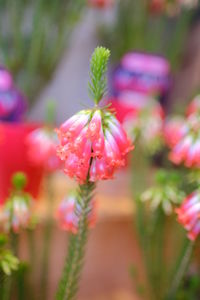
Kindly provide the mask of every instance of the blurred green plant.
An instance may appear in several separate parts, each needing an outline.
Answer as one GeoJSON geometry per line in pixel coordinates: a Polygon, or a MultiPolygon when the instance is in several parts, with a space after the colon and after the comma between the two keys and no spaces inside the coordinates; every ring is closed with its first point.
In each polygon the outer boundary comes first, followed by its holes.
{"type": "Polygon", "coordinates": [[[117,63],[124,53],[131,51],[145,51],[166,56],[169,60],[173,68],[176,68],[180,61],[182,51],[186,35],[187,35],[190,22],[192,16],[193,10],[184,8],[181,11],[178,15],[167,15],[164,11],[157,14],[151,13],[149,10],[149,0],[118,0],[116,15],[112,24],[99,26],[99,34],[103,44],[111,49],[113,61],[117,63]]]}
{"type": "Polygon", "coordinates": [[[79,19],[84,6],[85,0],[66,0],[62,1],[48,0],[0,0],[0,56],[1,62],[13,73],[17,83],[27,96],[31,104],[33,104],[38,94],[43,87],[49,80],[59,61],[63,51],[67,45],[72,30],[79,19]]]}

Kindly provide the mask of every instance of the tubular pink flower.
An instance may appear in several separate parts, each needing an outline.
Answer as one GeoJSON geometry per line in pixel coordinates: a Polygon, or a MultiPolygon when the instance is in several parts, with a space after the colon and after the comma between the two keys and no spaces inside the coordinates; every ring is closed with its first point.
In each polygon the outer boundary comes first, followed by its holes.
{"type": "MultiPolygon", "coordinates": [[[[79,215],[80,213],[81,215],[81,209],[77,201],[77,199],[76,195],[71,195],[67,198],[64,198],[60,204],[58,208],[57,214],[57,218],[59,222],[60,227],[64,230],[71,232],[76,235],[78,229],[79,215]]],[[[95,226],[96,220],[96,216],[95,203],[93,199],[90,204],[88,216],[88,220],[89,228],[91,228],[95,226]]]]}
{"type": "Polygon", "coordinates": [[[22,229],[28,228],[28,225],[29,227],[32,216],[32,212],[33,200],[31,199],[23,198],[23,196],[19,195],[14,195],[12,199],[5,203],[0,212],[0,228],[1,228],[6,232],[13,230],[13,232],[17,233],[22,229]]]}
{"type": "Polygon", "coordinates": [[[101,111],[100,110],[96,110],[94,113],[92,118],[89,124],[87,133],[88,137],[92,140],[98,139],[99,135],[102,125],[101,111]]]}
{"type": "Polygon", "coordinates": [[[128,139],[126,134],[122,127],[122,126],[116,118],[112,116],[110,123],[109,121],[108,124],[109,128],[120,150],[122,155],[124,155],[128,153],[129,152],[134,149],[134,146],[132,145],[130,140],[128,139]]]}
{"type": "Polygon", "coordinates": [[[92,147],[93,153],[91,154],[95,157],[101,158],[103,156],[104,146],[105,146],[104,135],[102,128],[101,128],[99,133],[99,137],[95,140],[92,143],[92,147]]]}
{"type": "Polygon", "coordinates": [[[125,164],[125,156],[133,147],[121,125],[111,113],[103,109],[98,109],[94,110],[77,113],[76,118],[72,118],[70,122],[65,122],[57,131],[60,142],[60,144],[57,149],[57,153],[61,160],[65,161],[65,167],[64,172],[71,177],[75,177],[81,184],[88,180],[94,182],[97,180],[112,178],[114,173],[117,169],[125,164]]]}
{"type": "Polygon", "coordinates": [[[164,136],[165,142],[169,148],[172,148],[177,145],[177,144],[181,139],[185,133],[187,129],[185,125],[184,124],[184,119],[182,118],[176,117],[166,121],[164,125],[164,136]]]}
{"type": "Polygon", "coordinates": [[[30,162],[35,165],[40,166],[46,170],[47,172],[51,172],[56,170],[57,169],[61,166],[61,163],[56,154],[57,142],[58,144],[57,138],[54,132],[51,130],[47,128],[40,128],[31,132],[28,136],[26,141],[28,158],[29,158],[30,162]]]}
{"type": "Polygon", "coordinates": [[[188,232],[188,238],[194,241],[200,233],[200,196],[198,191],[191,193],[186,199],[185,199],[180,207],[175,210],[178,216],[178,221],[188,232]]]}

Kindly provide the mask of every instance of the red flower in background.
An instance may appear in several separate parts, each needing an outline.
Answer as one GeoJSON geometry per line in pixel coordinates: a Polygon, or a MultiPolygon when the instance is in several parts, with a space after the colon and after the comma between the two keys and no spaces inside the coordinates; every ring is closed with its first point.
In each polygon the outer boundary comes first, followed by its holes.
{"type": "Polygon", "coordinates": [[[179,117],[175,117],[167,120],[164,125],[164,134],[165,142],[169,148],[173,148],[181,139],[183,136],[186,129],[184,125],[185,123],[184,118],[179,117]]]}
{"type": "Polygon", "coordinates": [[[183,225],[183,226],[188,232],[188,237],[189,239],[194,241],[196,239],[200,232],[200,196],[199,192],[194,192],[187,197],[185,199],[180,207],[180,208],[175,209],[178,215],[178,222],[183,225]]]}
{"type": "Polygon", "coordinates": [[[27,176],[28,183],[26,190],[32,194],[34,198],[38,195],[40,184],[43,174],[43,168],[34,166],[29,162],[27,155],[27,147],[25,143],[28,134],[39,126],[35,124],[31,124],[21,123],[22,124],[14,123],[0,123],[0,160],[1,158],[0,167],[0,203],[4,202],[8,196],[11,188],[11,178],[13,174],[19,171],[24,172],[27,176]]]}
{"type": "Polygon", "coordinates": [[[56,133],[50,128],[38,128],[33,131],[28,135],[26,140],[27,148],[27,154],[29,159],[32,164],[39,167],[44,168],[45,171],[50,172],[56,171],[61,166],[61,162],[59,158],[57,157],[56,152],[56,147],[58,143],[58,141],[56,133]]]}
{"type": "Polygon", "coordinates": [[[106,8],[112,5],[113,4],[113,0],[88,0],[88,4],[93,7],[102,8],[106,8]]]}

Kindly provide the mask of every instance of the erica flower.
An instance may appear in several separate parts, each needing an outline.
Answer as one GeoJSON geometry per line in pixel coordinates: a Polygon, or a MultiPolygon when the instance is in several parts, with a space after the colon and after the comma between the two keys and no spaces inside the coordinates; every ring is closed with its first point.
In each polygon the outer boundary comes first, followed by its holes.
{"type": "Polygon", "coordinates": [[[156,186],[152,187],[146,191],[141,195],[141,200],[144,202],[149,202],[150,208],[153,211],[159,208],[160,206],[162,210],[163,210],[166,215],[170,215],[173,211],[173,206],[176,204],[182,203],[181,202],[184,196],[184,194],[177,186],[179,179],[178,175],[175,173],[166,172],[163,170],[161,170],[157,172],[156,177],[156,186]]]}
{"type": "Polygon", "coordinates": [[[198,191],[195,191],[187,197],[185,199],[180,207],[176,209],[176,212],[178,216],[178,220],[180,224],[182,224],[184,228],[188,231],[188,238],[193,241],[196,239],[200,232],[200,195],[198,191]]]}
{"type": "Polygon", "coordinates": [[[149,153],[153,154],[159,150],[162,144],[163,134],[163,126],[164,112],[162,108],[159,104],[152,101],[149,106],[142,109],[135,117],[131,117],[126,119],[124,125],[126,129],[130,134],[134,140],[137,138],[141,144],[144,149],[149,153]]]}
{"type": "Polygon", "coordinates": [[[43,168],[47,171],[49,172],[54,171],[59,168],[61,163],[59,159],[56,154],[57,138],[57,137],[53,130],[52,130],[48,128],[40,128],[31,132],[28,136],[26,141],[29,161],[35,166],[39,166],[43,168]]]}
{"type": "Polygon", "coordinates": [[[169,155],[170,160],[176,164],[185,163],[183,164],[187,167],[200,167],[200,115],[198,114],[190,114],[185,121],[184,128],[182,132],[182,136],[177,144],[173,147],[171,152],[169,155]]]}
{"type": "Polygon", "coordinates": [[[164,127],[164,135],[165,143],[171,148],[173,148],[181,139],[187,130],[187,127],[185,126],[185,122],[183,118],[179,117],[175,117],[170,119],[169,119],[165,122],[164,127]]]}
{"type": "Polygon", "coordinates": [[[188,117],[189,116],[195,114],[200,113],[200,95],[197,95],[190,103],[188,106],[186,113],[188,117]]]}
{"type": "MultiPolygon", "coordinates": [[[[78,202],[78,197],[80,196],[73,194],[71,194],[68,198],[64,198],[60,204],[57,213],[57,218],[62,229],[73,233],[76,234],[78,229],[78,225],[80,218],[81,212],[81,208],[78,202]]],[[[95,202],[92,200],[90,203],[90,207],[88,207],[88,226],[91,228],[95,225],[96,221],[95,202]]]]}
{"type": "Polygon", "coordinates": [[[100,179],[111,179],[115,171],[125,163],[125,156],[133,147],[121,125],[110,111],[103,109],[96,109],[94,110],[85,110],[81,111],[72,117],[63,124],[61,126],[57,131],[60,142],[57,153],[61,160],[65,162],[64,172],[71,177],[75,177],[80,183],[84,183],[87,179],[92,182],[94,182],[100,179]]]}
{"type": "Polygon", "coordinates": [[[10,200],[7,201],[1,209],[0,216],[0,226],[4,229],[2,230],[8,231],[12,230],[16,233],[17,233],[22,229],[28,228],[30,224],[32,215],[31,216],[31,211],[32,199],[26,194],[17,194],[13,196],[12,196],[10,200]]]}

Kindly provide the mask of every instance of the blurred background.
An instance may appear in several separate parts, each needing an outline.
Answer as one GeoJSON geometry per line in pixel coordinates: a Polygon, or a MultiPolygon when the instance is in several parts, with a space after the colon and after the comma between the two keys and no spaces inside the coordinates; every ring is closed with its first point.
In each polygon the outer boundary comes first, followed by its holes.
{"type": "MultiPolygon", "coordinates": [[[[96,196],[97,206],[97,224],[91,231],[87,248],[85,263],[78,300],[129,300],[200,299],[199,258],[194,253],[191,265],[179,286],[172,289],[173,294],[167,295],[170,285],[170,279],[187,242],[186,234],[177,222],[174,208],[192,188],[189,181],[185,182],[187,170],[175,166],[168,161],[168,137],[164,136],[164,125],[166,120],[175,114],[183,115],[188,104],[198,93],[200,88],[200,5],[198,0],[33,0],[0,0],[0,200],[2,209],[16,189],[16,185],[12,183],[12,177],[17,172],[23,172],[28,180],[24,191],[33,198],[35,219],[34,225],[17,234],[17,251],[11,248],[20,259],[20,269],[14,272],[17,284],[13,284],[13,291],[9,299],[53,299],[62,268],[67,249],[68,233],[60,229],[56,217],[56,211],[61,200],[67,197],[75,184],[62,172],[60,164],[56,160],[55,149],[57,141],[54,128],[81,109],[92,106],[92,102],[88,95],[89,63],[92,52],[97,45],[108,47],[111,51],[108,73],[108,92],[105,99],[105,104],[111,102],[116,111],[117,118],[122,122],[135,145],[135,150],[127,159],[126,168],[118,172],[114,181],[99,182],[96,196]],[[156,183],[159,187],[163,196],[155,194],[149,198],[157,199],[152,206],[148,202],[149,197],[144,196],[145,200],[140,200],[142,193],[156,183]]],[[[9,280],[1,270],[0,284],[4,285],[9,280]]],[[[3,250],[7,242],[1,242],[3,250]]],[[[5,222],[1,216],[0,223],[5,222]]]]}

